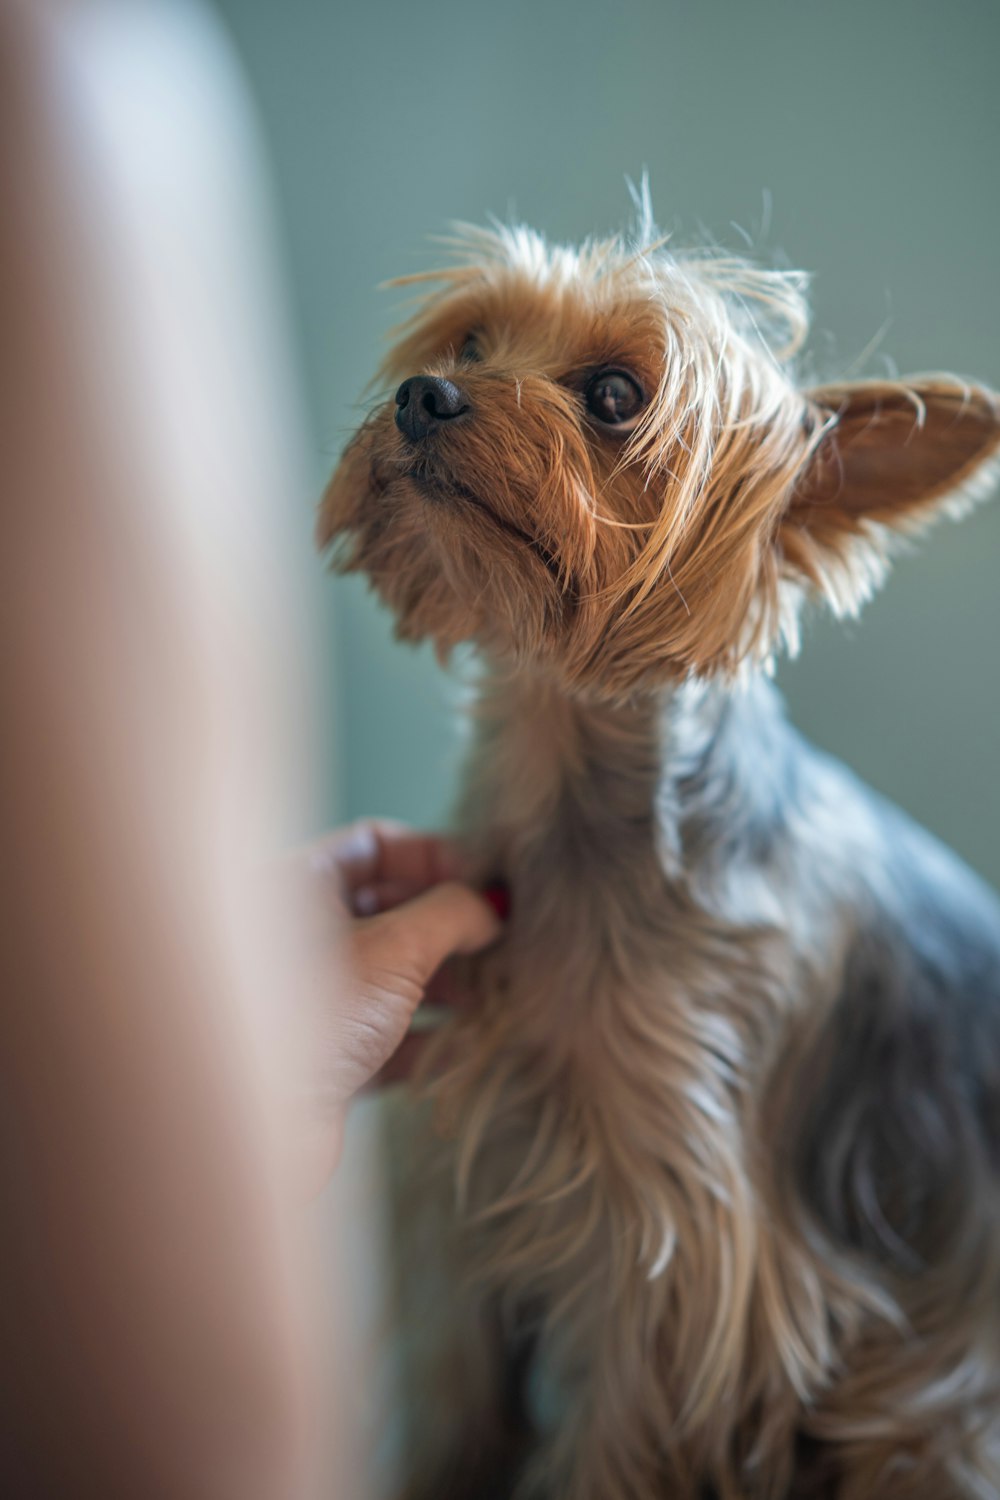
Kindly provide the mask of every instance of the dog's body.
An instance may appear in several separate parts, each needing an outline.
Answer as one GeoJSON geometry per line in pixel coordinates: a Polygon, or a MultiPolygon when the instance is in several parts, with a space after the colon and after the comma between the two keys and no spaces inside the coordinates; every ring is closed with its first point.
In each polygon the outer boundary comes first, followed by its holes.
{"type": "Polygon", "coordinates": [[[400,388],[395,437],[381,413],[349,450],[324,503],[324,537],[343,532],[410,634],[479,641],[488,660],[461,823],[482,874],[507,879],[514,899],[509,935],[477,974],[482,1002],[442,1038],[437,1129],[414,1135],[424,1216],[402,1222],[418,1396],[410,1492],[436,1500],[522,1494],[565,1500],[777,1500],[793,1496],[943,1500],[1000,1495],[1000,906],[950,854],[793,734],[753,664],[792,626],[798,595],[811,587],[848,606],[870,585],[883,527],[911,522],[967,485],[1000,444],[1000,421],[990,396],[941,380],[845,397],[842,406],[801,394],[694,274],[606,246],[607,289],[585,259],[502,236],[503,263],[465,273],[402,347],[401,358],[437,373],[400,388]],[[647,429],[670,420],[703,337],[717,384],[692,424],[692,398],[649,462],[647,429]],[[488,346],[473,370],[460,352],[463,327],[488,346]],[[627,346],[624,322],[642,328],[642,354],[627,346]],[[572,337],[599,351],[581,362],[572,337]]]}

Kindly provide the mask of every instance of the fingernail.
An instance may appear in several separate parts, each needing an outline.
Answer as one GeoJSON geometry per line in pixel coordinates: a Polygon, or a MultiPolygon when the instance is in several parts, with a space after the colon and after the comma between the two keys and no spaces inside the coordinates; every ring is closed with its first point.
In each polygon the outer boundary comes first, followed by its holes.
{"type": "Polygon", "coordinates": [[[500,881],[492,882],[482,890],[483,897],[490,905],[500,920],[505,923],[510,917],[511,905],[510,891],[507,885],[500,881]]]}
{"type": "Polygon", "coordinates": [[[353,893],[352,900],[353,914],[358,917],[364,917],[374,915],[378,910],[378,892],[372,887],[362,887],[353,893]]]}

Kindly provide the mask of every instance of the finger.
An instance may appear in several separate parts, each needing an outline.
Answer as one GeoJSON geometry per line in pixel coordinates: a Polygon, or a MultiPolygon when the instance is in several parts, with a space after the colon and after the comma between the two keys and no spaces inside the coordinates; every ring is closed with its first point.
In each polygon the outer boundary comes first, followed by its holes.
{"type": "Polygon", "coordinates": [[[470,887],[454,881],[447,881],[435,886],[410,902],[385,914],[383,920],[396,926],[403,940],[411,945],[413,956],[425,984],[446,959],[454,955],[475,953],[496,941],[502,933],[502,922],[488,902],[470,887]]]}
{"type": "Polygon", "coordinates": [[[361,979],[365,978],[364,959],[370,961],[381,988],[390,989],[392,981],[420,999],[430,979],[450,955],[474,953],[494,942],[501,934],[502,924],[489,904],[469,887],[449,881],[435,886],[418,897],[356,926],[355,945],[362,955],[361,979]]]}
{"type": "MultiPolygon", "coordinates": [[[[349,902],[353,915],[360,917],[370,917],[392,909],[419,896],[429,887],[424,883],[418,883],[411,880],[388,880],[361,886],[350,893],[349,902]]],[[[501,920],[505,921],[509,915],[509,899],[503,887],[493,884],[481,890],[480,894],[487,900],[501,920]]]]}
{"type": "Polygon", "coordinates": [[[416,884],[412,881],[394,880],[388,880],[360,886],[351,893],[351,904],[354,915],[361,917],[368,917],[391,909],[421,894],[427,886],[416,884]]]}
{"type": "Polygon", "coordinates": [[[429,833],[415,833],[405,825],[388,819],[363,819],[322,839],[308,851],[315,869],[335,871],[345,889],[352,893],[362,887],[397,882],[419,891],[445,879],[453,879],[462,872],[463,861],[456,844],[440,835],[429,833]]]}
{"type": "Polygon", "coordinates": [[[377,823],[375,829],[379,850],[378,879],[385,882],[399,881],[423,890],[444,880],[457,878],[463,873],[464,863],[459,848],[454,842],[436,833],[416,832],[396,824],[377,823]]]}
{"type": "Polygon", "coordinates": [[[378,880],[381,848],[378,830],[403,825],[392,825],[386,820],[363,819],[327,834],[306,848],[305,854],[312,870],[319,875],[335,877],[339,885],[348,892],[378,880]]]}

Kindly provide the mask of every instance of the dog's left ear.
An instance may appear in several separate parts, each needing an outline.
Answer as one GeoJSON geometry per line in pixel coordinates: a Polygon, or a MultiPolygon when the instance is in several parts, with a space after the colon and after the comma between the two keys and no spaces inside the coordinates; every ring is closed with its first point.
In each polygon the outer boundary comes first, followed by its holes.
{"type": "Polygon", "coordinates": [[[824,431],[795,487],[780,526],[778,540],[784,568],[825,595],[838,609],[849,609],[861,601],[877,579],[892,536],[917,530],[938,515],[985,494],[996,476],[1000,454],[1000,398],[984,388],[966,385],[950,377],[928,376],[901,382],[867,381],[818,388],[806,393],[812,418],[824,431]]]}

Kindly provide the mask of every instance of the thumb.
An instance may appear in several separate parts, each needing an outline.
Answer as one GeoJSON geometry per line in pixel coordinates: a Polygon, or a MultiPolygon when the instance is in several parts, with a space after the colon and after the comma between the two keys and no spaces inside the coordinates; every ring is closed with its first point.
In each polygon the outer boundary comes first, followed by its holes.
{"type": "Polygon", "coordinates": [[[433,974],[450,955],[477,951],[500,937],[502,925],[488,902],[464,885],[447,881],[385,913],[352,922],[348,930],[354,984],[348,988],[345,1004],[338,1009],[336,1034],[331,1045],[334,1063],[329,1087],[334,1097],[344,1102],[378,1073],[402,1042],[433,974]]]}
{"type": "Polygon", "coordinates": [[[385,966],[399,975],[405,975],[422,992],[435,972],[449,956],[476,952],[498,939],[503,925],[488,902],[466,885],[449,880],[436,885],[420,895],[372,920],[372,925],[378,924],[380,955],[385,966]]]}

